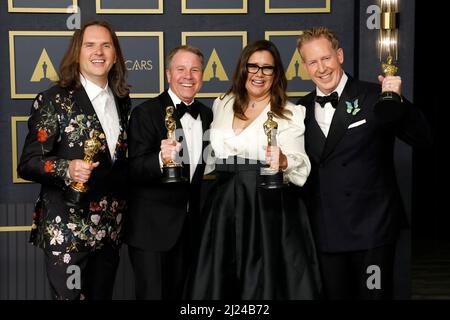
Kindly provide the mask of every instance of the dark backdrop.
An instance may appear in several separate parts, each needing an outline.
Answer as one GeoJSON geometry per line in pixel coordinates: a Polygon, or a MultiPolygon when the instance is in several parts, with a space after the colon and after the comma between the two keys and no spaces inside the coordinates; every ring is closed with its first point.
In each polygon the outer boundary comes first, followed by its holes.
{"type": "Polygon", "coordinates": [[[415,54],[414,71],[416,75],[414,85],[414,100],[421,106],[424,113],[431,125],[434,139],[432,149],[421,151],[416,151],[413,158],[414,172],[413,204],[415,209],[413,213],[413,228],[414,240],[428,239],[437,241],[450,240],[450,216],[447,209],[446,188],[447,181],[445,171],[447,159],[444,155],[444,145],[447,135],[446,124],[449,103],[447,98],[448,90],[448,83],[445,58],[441,55],[445,40],[441,31],[445,28],[446,17],[447,13],[442,10],[435,10],[431,18],[426,12],[428,7],[425,1],[417,1],[416,25],[415,54]]]}

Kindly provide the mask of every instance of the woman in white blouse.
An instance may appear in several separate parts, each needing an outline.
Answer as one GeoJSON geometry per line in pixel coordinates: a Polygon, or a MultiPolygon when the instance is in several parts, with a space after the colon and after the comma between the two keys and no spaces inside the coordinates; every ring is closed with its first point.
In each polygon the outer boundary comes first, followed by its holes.
{"type": "Polygon", "coordinates": [[[279,53],[272,42],[261,40],[249,44],[242,52],[234,74],[232,86],[225,95],[216,99],[213,106],[214,118],[211,128],[210,138],[216,161],[215,169],[216,179],[204,207],[202,233],[199,237],[199,248],[187,285],[187,297],[194,299],[314,299],[320,295],[320,280],[314,244],[304,206],[295,187],[276,189],[265,189],[260,187],[260,167],[265,164],[284,173],[284,180],[292,185],[303,186],[310,171],[310,162],[304,150],[304,107],[295,105],[289,102],[286,95],[287,81],[279,53]],[[268,111],[272,111],[278,124],[276,136],[277,146],[267,146],[267,138],[263,127],[268,111]]]}

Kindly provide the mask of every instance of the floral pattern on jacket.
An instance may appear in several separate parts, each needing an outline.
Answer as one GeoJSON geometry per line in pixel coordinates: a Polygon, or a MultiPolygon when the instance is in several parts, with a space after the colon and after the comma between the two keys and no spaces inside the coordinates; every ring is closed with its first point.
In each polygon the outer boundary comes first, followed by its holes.
{"type": "Polygon", "coordinates": [[[112,160],[107,145],[106,137],[93,107],[83,89],[70,91],[57,86],[37,95],[33,102],[31,113],[28,123],[29,132],[26,138],[18,170],[20,175],[24,178],[41,184],[40,195],[35,207],[30,242],[44,249],[59,253],[97,250],[107,242],[115,246],[120,245],[122,224],[126,209],[125,195],[121,190],[127,186],[122,180],[126,178],[126,129],[130,102],[129,98],[115,100],[119,110],[120,132],[112,160]],[[100,140],[101,147],[95,160],[100,162],[99,167],[95,168],[88,183],[89,187],[89,200],[87,205],[79,209],[67,205],[64,201],[63,193],[71,181],[67,174],[70,160],[84,158],[84,141],[95,135],[100,140]]]}
{"type": "Polygon", "coordinates": [[[121,245],[121,234],[123,213],[126,209],[126,201],[113,199],[109,202],[107,197],[103,197],[99,202],[90,202],[88,212],[84,209],[80,209],[70,208],[68,218],[58,215],[52,219],[45,218],[43,214],[45,207],[49,207],[47,203],[42,204],[39,198],[33,218],[32,234],[34,231],[34,238],[32,242],[36,245],[60,253],[61,247],[65,253],[99,249],[104,245],[104,239],[108,238],[108,242],[114,246],[121,245]]]}

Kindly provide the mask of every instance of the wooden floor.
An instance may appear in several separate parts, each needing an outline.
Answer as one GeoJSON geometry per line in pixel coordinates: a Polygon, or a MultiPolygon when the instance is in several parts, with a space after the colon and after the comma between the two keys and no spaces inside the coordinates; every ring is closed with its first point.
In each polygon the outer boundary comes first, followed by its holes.
{"type": "Polygon", "coordinates": [[[450,300],[450,241],[425,241],[421,241],[413,242],[412,269],[412,300],[450,300]]]}

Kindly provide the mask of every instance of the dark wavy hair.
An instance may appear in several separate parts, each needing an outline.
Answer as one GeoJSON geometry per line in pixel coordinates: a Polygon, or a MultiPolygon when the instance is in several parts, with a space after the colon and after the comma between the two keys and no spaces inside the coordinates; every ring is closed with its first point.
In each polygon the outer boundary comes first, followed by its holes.
{"type": "Polygon", "coordinates": [[[249,102],[249,98],[246,88],[246,83],[248,75],[246,66],[251,55],[256,52],[261,51],[267,51],[273,56],[275,70],[274,70],[270,101],[271,111],[279,118],[287,119],[287,115],[291,115],[290,111],[283,109],[288,99],[286,94],[287,86],[287,81],[281,58],[278,50],[272,42],[265,40],[258,40],[247,45],[241,52],[233,77],[232,86],[224,95],[233,94],[235,98],[233,109],[236,116],[242,120],[246,120],[245,111],[249,102]]]}
{"type": "Polygon", "coordinates": [[[78,89],[81,87],[80,76],[79,56],[81,51],[85,30],[91,26],[99,26],[103,27],[109,31],[115,51],[116,57],[116,62],[108,73],[108,83],[115,95],[119,97],[126,97],[129,93],[129,86],[126,82],[127,71],[125,66],[124,59],[117,36],[114,31],[111,25],[105,21],[92,21],[83,25],[81,29],[75,31],[70,44],[60,64],[59,77],[57,84],[64,88],[74,89],[78,89]]]}

